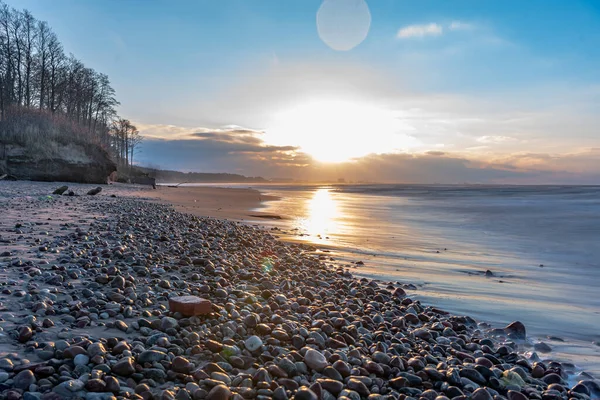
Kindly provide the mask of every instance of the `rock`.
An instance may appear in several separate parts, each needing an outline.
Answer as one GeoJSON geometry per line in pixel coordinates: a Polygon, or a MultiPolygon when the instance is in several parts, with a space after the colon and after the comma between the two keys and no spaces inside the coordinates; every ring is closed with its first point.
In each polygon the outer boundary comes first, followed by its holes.
{"type": "Polygon", "coordinates": [[[0,369],[7,371],[12,371],[14,368],[14,364],[11,359],[5,358],[0,358],[0,369]]]}
{"type": "Polygon", "coordinates": [[[474,400],[493,400],[493,398],[487,390],[483,388],[477,388],[473,393],[471,399],[474,400]]]}
{"type": "Polygon", "coordinates": [[[524,324],[519,321],[514,321],[505,327],[504,330],[506,333],[518,339],[525,339],[526,337],[526,329],[524,325],[524,324]]]}
{"type": "Polygon", "coordinates": [[[89,392],[85,394],[85,400],[116,400],[116,397],[111,394],[113,393],[101,393],[89,392]]]}
{"type": "Polygon", "coordinates": [[[313,349],[308,349],[304,357],[304,361],[307,366],[315,371],[320,372],[328,365],[328,363],[324,355],[317,351],[313,349]]]}
{"type": "Polygon", "coordinates": [[[280,386],[273,391],[273,397],[271,397],[275,400],[288,400],[288,397],[284,388],[280,386]]]}
{"type": "Polygon", "coordinates": [[[398,377],[391,379],[389,382],[390,386],[395,389],[398,390],[409,385],[408,381],[406,378],[402,377],[398,377]]]}
{"type": "Polygon", "coordinates": [[[548,353],[552,351],[552,349],[548,344],[541,342],[540,343],[536,343],[534,346],[534,350],[541,353],[548,353]]]}
{"type": "Polygon", "coordinates": [[[164,317],[160,320],[161,328],[163,332],[169,330],[167,329],[176,328],[179,326],[178,322],[175,318],[169,317],[164,317]]]}
{"type": "Polygon", "coordinates": [[[247,350],[251,352],[258,350],[262,347],[263,343],[261,339],[257,336],[253,335],[246,339],[244,343],[247,350]]]}
{"type": "Polygon", "coordinates": [[[112,288],[117,288],[121,289],[125,288],[125,284],[126,284],[125,280],[122,276],[118,275],[114,277],[110,284],[112,288]]]}
{"type": "Polygon", "coordinates": [[[28,390],[29,386],[35,383],[36,379],[32,371],[27,369],[18,373],[13,379],[13,386],[18,389],[24,390],[28,390]]]}
{"type": "Polygon", "coordinates": [[[528,400],[528,397],[521,393],[516,391],[510,390],[509,390],[507,395],[508,399],[509,400],[528,400]]]}
{"type": "Polygon", "coordinates": [[[103,380],[99,379],[89,379],[85,384],[85,389],[91,392],[104,392],[106,389],[106,384],[103,380]]]}
{"type": "Polygon", "coordinates": [[[513,371],[504,371],[502,374],[501,378],[505,385],[510,385],[521,388],[526,385],[525,384],[525,383],[519,374],[513,371]]]}
{"type": "Polygon", "coordinates": [[[129,328],[129,327],[125,322],[121,320],[117,320],[114,324],[115,328],[116,328],[123,332],[127,332],[129,328]]]}
{"type": "Polygon", "coordinates": [[[72,398],[76,396],[76,392],[83,390],[85,386],[84,382],[80,380],[76,379],[65,381],[59,384],[52,389],[53,392],[59,395],[64,398],[72,398]]]}
{"type": "Polygon", "coordinates": [[[347,363],[342,360],[338,360],[333,363],[332,367],[335,369],[345,378],[351,375],[351,368],[347,363]]]}
{"type": "Polygon", "coordinates": [[[77,354],[74,359],[74,363],[76,366],[81,365],[86,365],[89,363],[90,359],[87,355],[83,354],[77,354]]]}
{"type": "Polygon", "coordinates": [[[248,314],[244,319],[244,323],[248,328],[252,328],[256,327],[259,321],[259,319],[257,315],[255,314],[248,314]]]}
{"type": "Polygon", "coordinates": [[[92,358],[97,355],[103,356],[106,354],[106,350],[103,344],[99,342],[97,342],[89,345],[87,349],[87,354],[88,354],[90,358],[92,358]]]}
{"type": "Polygon", "coordinates": [[[119,381],[115,378],[111,376],[106,376],[104,377],[104,381],[106,384],[106,390],[110,392],[116,393],[120,392],[121,389],[119,381]]]}
{"type": "Polygon", "coordinates": [[[102,187],[97,187],[93,189],[92,189],[87,192],[87,195],[89,195],[93,196],[98,194],[102,191],[102,187]]]}
{"type": "Polygon", "coordinates": [[[80,144],[75,141],[69,141],[68,145],[59,144],[50,138],[43,143],[47,151],[43,152],[33,151],[28,147],[15,142],[3,142],[4,150],[3,160],[8,171],[23,180],[54,182],[72,182],[105,184],[109,175],[116,170],[116,165],[107,151],[98,145],[89,143],[85,144],[80,144]]]}
{"type": "Polygon", "coordinates": [[[430,340],[431,338],[431,333],[426,329],[416,329],[412,332],[414,336],[424,340],[430,340]]]}
{"type": "Polygon", "coordinates": [[[342,382],[331,379],[317,379],[317,381],[321,386],[324,389],[333,394],[337,396],[343,389],[344,386],[342,382]]]}
{"type": "Polygon", "coordinates": [[[206,397],[206,400],[227,400],[231,398],[232,397],[232,393],[227,386],[223,385],[215,385],[210,391],[206,397]]]}
{"type": "Polygon", "coordinates": [[[18,341],[21,343],[25,343],[30,340],[33,335],[32,329],[26,326],[24,326],[19,329],[18,341]]]}
{"type": "Polygon", "coordinates": [[[164,353],[156,350],[149,350],[142,352],[138,357],[137,362],[141,364],[148,363],[157,362],[162,360],[166,358],[168,356],[164,353]]]}
{"type": "Polygon", "coordinates": [[[76,355],[81,354],[87,354],[86,350],[79,346],[73,345],[75,346],[70,346],[66,348],[63,352],[63,356],[66,358],[70,359],[74,359],[76,355]]]}
{"type": "Polygon", "coordinates": [[[189,374],[193,368],[193,364],[190,363],[186,358],[179,356],[178,356],[173,359],[171,366],[171,369],[176,372],[180,373],[189,374]]]}
{"type": "Polygon", "coordinates": [[[319,400],[319,398],[316,393],[311,390],[307,387],[303,387],[299,388],[294,397],[295,400],[319,400]]]}
{"type": "Polygon", "coordinates": [[[208,300],[195,296],[178,296],[176,297],[169,298],[169,310],[172,312],[178,312],[184,316],[187,317],[197,316],[210,314],[212,311],[212,303],[208,300]]]}
{"type": "Polygon", "coordinates": [[[115,374],[123,376],[128,376],[134,373],[135,372],[135,368],[133,364],[133,360],[132,357],[125,357],[117,362],[117,363],[113,365],[111,369],[115,374]]]}
{"type": "Polygon", "coordinates": [[[118,355],[122,354],[125,350],[130,350],[130,348],[129,344],[125,341],[120,341],[113,347],[111,353],[114,355],[118,355]]]}
{"type": "Polygon", "coordinates": [[[52,194],[58,195],[62,195],[64,192],[68,190],[68,186],[62,186],[54,190],[52,194]]]}
{"type": "Polygon", "coordinates": [[[366,385],[361,381],[355,378],[350,378],[348,381],[347,385],[348,389],[352,390],[356,392],[362,396],[367,397],[370,395],[370,392],[366,385]]]}
{"type": "Polygon", "coordinates": [[[550,385],[550,384],[561,383],[563,382],[563,379],[558,374],[554,373],[550,373],[550,374],[545,375],[542,379],[544,382],[550,385]]]}

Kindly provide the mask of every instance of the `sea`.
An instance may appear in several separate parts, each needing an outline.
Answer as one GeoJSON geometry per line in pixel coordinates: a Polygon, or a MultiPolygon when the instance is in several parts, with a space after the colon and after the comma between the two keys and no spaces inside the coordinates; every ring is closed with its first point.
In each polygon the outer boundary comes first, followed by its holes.
{"type": "Polygon", "coordinates": [[[272,228],[284,239],[311,243],[327,256],[345,263],[355,275],[402,283],[412,298],[456,314],[467,315],[498,328],[517,319],[527,327],[529,346],[543,341],[553,349],[550,353],[536,353],[542,360],[551,359],[574,363],[578,372],[585,371],[600,379],[600,186],[388,185],[251,185],[262,193],[277,196],[278,200],[265,202],[257,211],[282,216],[281,220],[257,219],[249,222],[272,228]]]}

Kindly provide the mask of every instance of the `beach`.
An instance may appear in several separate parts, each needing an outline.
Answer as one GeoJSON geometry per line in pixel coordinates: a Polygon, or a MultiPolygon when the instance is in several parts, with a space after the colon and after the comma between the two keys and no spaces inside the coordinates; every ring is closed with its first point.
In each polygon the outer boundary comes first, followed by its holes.
{"type": "MultiPolygon", "coordinates": [[[[546,361],[544,343],[529,341],[527,326],[516,322],[495,328],[467,316],[451,314],[431,302],[422,302],[413,296],[409,283],[385,278],[354,277],[360,258],[349,256],[338,259],[326,250],[327,235],[322,236],[323,246],[301,241],[286,241],[273,216],[289,217],[264,204],[276,205],[278,197],[251,189],[197,188],[161,188],[155,190],[128,185],[107,185],[95,197],[84,194],[94,186],[69,184],[77,196],[52,195],[57,183],[0,182],[0,273],[2,280],[0,323],[0,392],[3,398],[53,399],[60,398],[111,399],[116,398],[157,399],[288,399],[467,399],[539,399],[598,398],[600,390],[594,377],[566,362],[546,361]],[[174,312],[170,301],[182,295],[210,300],[210,308],[190,313],[174,312]]],[[[332,214],[333,208],[324,208],[321,216],[332,214]]]]}
{"type": "Polygon", "coordinates": [[[256,218],[268,219],[274,216],[258,211],[250,212],[260,207],[265,202],[279,199],[277,197],[263,194],[258,190],[246,188],[225,188],[208,186],[196,187],[185,186],[175,187],[164,185],[158,185],[156,190],[149,190],[144,192],[144,196],[155,199],[160,203],[172,205],[179,211],[196,215],[237,220],[241,221],[256,218]]]}

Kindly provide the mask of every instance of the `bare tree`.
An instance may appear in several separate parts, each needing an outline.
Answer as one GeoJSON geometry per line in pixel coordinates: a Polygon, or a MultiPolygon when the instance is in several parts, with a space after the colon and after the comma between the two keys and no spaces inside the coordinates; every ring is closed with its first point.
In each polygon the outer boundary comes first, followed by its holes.
{"type": "Polygon", "coordinates": [[[36,44],[37,56],[37,66],[39,78],[38,85],[39,99],[39,103],[38,105],[39,109],[43,109],[45,100],[47,81],[48,62],[50,50],[50,41],[52,34],[51,30],[46,22],[38,22],[38,31],[36,44]]]}
{"type": "Polygon", "coordinates": [[[130,135],[130,158],[129,163],[130,161],[130,166],[134,165],[134,156],[136,152],[136,150],[139,151],[139,146],[142,142],[144,137],[140,135],[139,132],[135,126],[133,126],[133,130],[130,135]]]}
{"type": "Polygon", "coordinates": [[[32,94],[32,77],[34,57],[34,44],[37,35],[36,26],[36,21],[29,11],[25,10],[21,12],[22,28],[22,43],[23,55],[22,59],[23,63],[24,85],[24,105],[28,107],[31,106],[32,94]]]}

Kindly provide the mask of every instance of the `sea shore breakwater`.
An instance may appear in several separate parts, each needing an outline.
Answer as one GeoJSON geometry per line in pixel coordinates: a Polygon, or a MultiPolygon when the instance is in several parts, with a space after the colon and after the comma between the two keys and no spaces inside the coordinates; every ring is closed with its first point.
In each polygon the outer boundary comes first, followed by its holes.
{"type": "MultiPolygon", "coordinates": [[[[308,245],[284,243],[269,232],[236,222],[196,217],[106,187],[98,196],[24,196],[17,183],[0,187],[0,399],[8,399],[224,399],[469,399],[481,400],[502,399],[587,399],[600,397],[598,383],[583,373],[575,386],[566,383],[572,365],[544,360],[542,346],[525,356],[526,328],[517,322],[502,329],[491,329],[466,316],[455,316],[410,299],[400,284],[354,278],[348,269],[308,245]],[[178,296],[196,296],[211,301],[210,312],[188,317],[169,310],[169,299],[178,296]]],[[[40,192],[51,193],[52,186],[35,186],[40,192]]]]}

